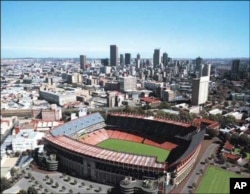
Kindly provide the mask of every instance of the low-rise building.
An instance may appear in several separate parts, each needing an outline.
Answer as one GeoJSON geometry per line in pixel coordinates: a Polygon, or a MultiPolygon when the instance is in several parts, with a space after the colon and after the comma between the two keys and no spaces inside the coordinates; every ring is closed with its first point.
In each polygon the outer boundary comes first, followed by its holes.
{"type": "Polygon", "coordinates": [[[44,146],[38,144],[39,140],[41,140],[45,135],[44,133],[40,132],[36,132],[33,130],[25,130],[27,131],[20,132],[14,135],[13,139],[12,140],[12,148],[14,152],[19,151],[33,150],[35,149],[44,146]]]}
{"type": "Polygon", "coordinates": [[[236,120],[241,120],[243,115],[242,113],[236,112],[232,112],[222,115],[225,117],[229,116],[233,116],[236,120]]]}

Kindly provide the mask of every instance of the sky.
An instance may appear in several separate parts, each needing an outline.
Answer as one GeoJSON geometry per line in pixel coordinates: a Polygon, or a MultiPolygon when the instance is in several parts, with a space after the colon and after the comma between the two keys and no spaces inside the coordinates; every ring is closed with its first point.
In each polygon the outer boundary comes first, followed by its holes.
{"type": "Polygon", "coordinates": [[[154,49],[161,48],[161,53],[166,52],[173,58],[195,58],[200,55],[203,58],[220,58],[249,57],[249,1],[169,1],[85,1],[20,1],[1,1],[1,58],[36,57],[71,57],[76,58],[83,54],[90,58],[108,58],[110,54],[110,45],[115,44],[119,47],[119,54],[131,53],[134,58],[138,52],[142,58],[152,58],[154,49]]]}

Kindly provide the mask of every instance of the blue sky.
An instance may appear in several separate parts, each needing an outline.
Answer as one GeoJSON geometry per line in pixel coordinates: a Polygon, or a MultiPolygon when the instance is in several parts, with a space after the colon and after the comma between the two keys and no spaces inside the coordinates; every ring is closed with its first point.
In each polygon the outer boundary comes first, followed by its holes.
{"type": "Polygon", "coordinates": [[[204,58],[217,57],[249,57],[249,1],[213,1],[209,2],[201,1],[158,1],[132,1],[128,2],[120,1],[107,1],[103,2],[97,1],[57,1],[53,2],[47,1],[33,2],[3,1],[1,8],[1,54],[2,58],[15,57],[77,57],[81,54],[85,54],[88,57],[109,57],[109,45],[116,44],[119,48],[119,53],[131,53],[134,58],[138,52],[142,58],[152,58],[154,48],[160,48],[162,52],[167,52],[171,58],[193,58],[200,56],[204,58]]]}

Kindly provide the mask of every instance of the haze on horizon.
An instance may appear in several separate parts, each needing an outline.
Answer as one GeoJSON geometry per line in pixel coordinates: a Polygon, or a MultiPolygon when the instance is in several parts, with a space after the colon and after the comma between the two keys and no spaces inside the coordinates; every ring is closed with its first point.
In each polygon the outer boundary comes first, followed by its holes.
{"type": "Polygon", "coordinates": [[[245,57],[249,58],[249,1],[211,1],[213,2],[198,1],[194,2],[190,1],[185,2],[163,1],[158,2],[152,1],[132,1],[128,2],[120,1],[113,1],[103,2],[97,1],[91,2],[79,1],[33,2],[3,1],[1,8],[1,58],[42,57],[69,57],[76,58],[83,54],[90,58],[96,58],[109,57],[109,45],[116,44],[119,48],[119,53],[131,53],[134,58],[138,52],[142,58],[152,58],[154,49],[160,48],[162,52],[167,52],[171,58],[194,58],[198,56],[205,58],[224,58],[245,57]]]}

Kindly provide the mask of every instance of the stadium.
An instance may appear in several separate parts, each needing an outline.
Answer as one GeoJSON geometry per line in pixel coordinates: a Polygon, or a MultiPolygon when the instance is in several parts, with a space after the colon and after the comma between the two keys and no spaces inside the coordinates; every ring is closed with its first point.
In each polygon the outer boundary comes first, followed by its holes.
{"type": "Polygon", "coordinates": [[[94,113],[68,122],[51,130],[49,134],[44,139],[44,148],[46,155],[56,155],[59,170],[70,173],[76,176],[89,179],[98,182],[111,185],[120,186],[122,193],[133,193],[139,191],[143,193],[164,193],[174,186],[179,184],[188,174],[192,168],[198,155],[205,132],[199,125],[192,123],[187,123],[174,120],[168,120],[164,118],[136,114],[124,113],[109,113],[106,120],[98,113],[94,113]]]}

